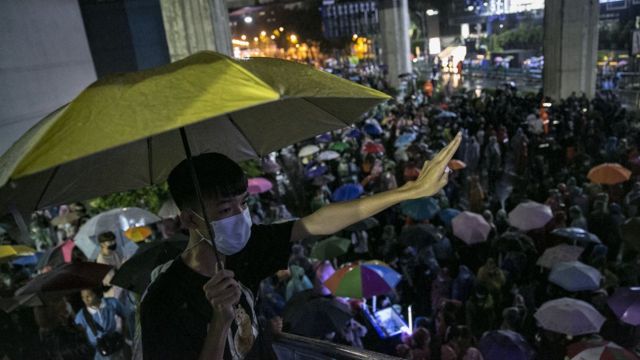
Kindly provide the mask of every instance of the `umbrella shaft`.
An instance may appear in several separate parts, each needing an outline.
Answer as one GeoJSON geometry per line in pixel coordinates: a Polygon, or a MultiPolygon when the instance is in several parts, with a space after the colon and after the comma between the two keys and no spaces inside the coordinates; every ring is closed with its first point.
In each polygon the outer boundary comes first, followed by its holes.
{"type": "Polygon", "coordinates": [[[195,166],[193,162],[192,156],[188,139],[186,134],[185,127],[180,127],[180,133],[187,160],[189,167],[192,180],[202,213],[202,215],[207,226],[208,231],[216,260],[216,266],[220,271],[223,267],[222,262],[220,261],[214,239],[215,239],[212,228],[209,220],[201,190],[199,180],[195,166]]]}

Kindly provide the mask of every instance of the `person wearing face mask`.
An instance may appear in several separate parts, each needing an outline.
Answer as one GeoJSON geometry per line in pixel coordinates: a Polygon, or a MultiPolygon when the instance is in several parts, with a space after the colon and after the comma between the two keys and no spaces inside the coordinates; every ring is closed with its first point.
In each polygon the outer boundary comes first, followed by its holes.
{"type": "Polygon", "coordinates": [[[144,360],[163,359],[235,359],[264,358],[264,350],[270,348],[264,344],[254,308],[255,300],[253,293],[258,290],[259,282],[287,266],[291,245],[310,236],[331,235],[403,201],[434,195],[447,183],[448,177],[445,168],[459,146],[459,135],[423,168],[418,178],[396,189],[349,202],[332,203],[301,219],[270,225],[253,225],[247,205],[247,177],[238,164],[224,155],[216,153],[205,153],[192,158],[192,164],[184,160],[172,170],[168,178],[169,192],[180,210],[180,221],[189,231],[189,242],[186,249],[148,287],[141,303],[141,328],[142,352],[144,360]],[[206,214],[202,214],[201,206],[191,176],[191,164],[197,174],[206,214]],[[239,329],[236,319],[241,313],[243,320],[243,329],[239,329]],[[242,332],[242,346],[236,343],[238,332],[242,332]]]}
{"type": "MultiPolygon", "coordinates": [[[[105,232],[98,235],[98,240],[100,247],[100,251],[96,260],[97,263],[113,266],[113,269],[104,277],[103,284],[106,286],[110,286],[110,280],[115,275],[115,271],[122,265],[123,261],[122,256],[116,251],[117,249],[116,237],[114,233],[109,231],[110,232],[105,232]]],[[[104,297],[116,298],[120,298],[122,294],[122,289],[114,286],[108,289],[110,290],[104,292],[104,297]]]]}

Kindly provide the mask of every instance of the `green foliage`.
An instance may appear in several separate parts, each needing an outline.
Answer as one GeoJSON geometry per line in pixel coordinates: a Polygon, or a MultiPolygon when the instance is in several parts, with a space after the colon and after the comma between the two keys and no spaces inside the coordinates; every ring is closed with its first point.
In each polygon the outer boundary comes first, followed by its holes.
{"type": "Polygon", "coordinates": [[[623,23],[619,22],[610,22],[601,24],[599,31],[599,49],[618,50],[629,50],[631,47],[631,32],[634,28],[634,24],[631,20],[623,23]]]}
{"type": "Polygon", "coordinates": [[[496,36],[497,40],[498,46],[506,50],[515,49],[541,49],[543,44],[543,28],[541,25],[537,25],[525,23],[520,23],[517,28],[505,31],[496,36]]]}
{"type": "Polygon", "coordinates": [[[117,193],[112,194],[94,199],[88,202],[91,211],[97,213],[120,207],[138,207],[146,209],[156,214],[161,206],[169,197],[168,187],[165,182],[161,185],[157,185],[145,187],[140,189],[117,193]]]}
{"type": "Polygon", "coordinates": [[[262,168],[260,162],[257,160],[247,160],[249,161],[244,161],[239,163],[240,166],[247,175],[249,178],[258,177],[263,175],[262,168]]]}

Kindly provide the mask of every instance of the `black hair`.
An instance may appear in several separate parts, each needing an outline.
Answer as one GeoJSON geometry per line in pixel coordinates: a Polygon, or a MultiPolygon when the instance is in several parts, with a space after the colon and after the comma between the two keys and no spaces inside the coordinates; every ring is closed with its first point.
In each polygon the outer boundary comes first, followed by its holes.
{"type": "Polygon", "coordinates": [[[110,231],[105,232],[101,233],[98,235],[98,239],[99,243],[101,243],[111,241],[115,241],[116,239],[116,237],[114,233],[110,231]]]}
{"type": "MultiPolygon", "coordinates": [[[[193,157],[192,160],[197,174],[203,197],[208,198],[223,198],[237,196],[242,194],[247,191],[248,185],[248,180],[246,175],[240,166],[228,157],[219,153],[206,153],[193,157]]],[[[187,160],[184,160],[174,168],[169,175],[168,180],[169,191],[176,204],[181,210],[187,207],[197,207],[197,201],[196,193],[191,176],[190,167],[187,160]]]]}

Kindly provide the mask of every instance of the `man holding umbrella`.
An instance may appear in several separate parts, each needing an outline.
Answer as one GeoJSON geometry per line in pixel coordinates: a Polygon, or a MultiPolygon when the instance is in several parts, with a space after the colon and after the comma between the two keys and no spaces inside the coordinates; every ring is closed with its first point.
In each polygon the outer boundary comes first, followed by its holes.
{"type": "Polygon", "coordinates": [[[272,225],[253,225],[247,206],[247,178],[239,166],[226,156],[215,153],[202,154],[191,159],[198,177],[207,214],[202,214],[191,176],[188,162],[184,161],[174,168],[168,178],[170,193],[181,211],[180,219],[189,230],[190,239],[187,248],[148,288],[141,307],[142,344],[145,359],[238,359],[259,357],[260,346],[259,329],[255,315],[253,294],[261,280],[286,267],[291,244],[312,235],[330,235],[403,201],[433,195],[446,185],[448,178],[447,165],[457,149],[461,139],[459,135],[431,161],[425,164],[419,177],[399,188],[357,200],[327,205],[314,213],[296,221],[272,225]],[[211,224],[206,224],[205,218],[211,219],[211,224]]]}

